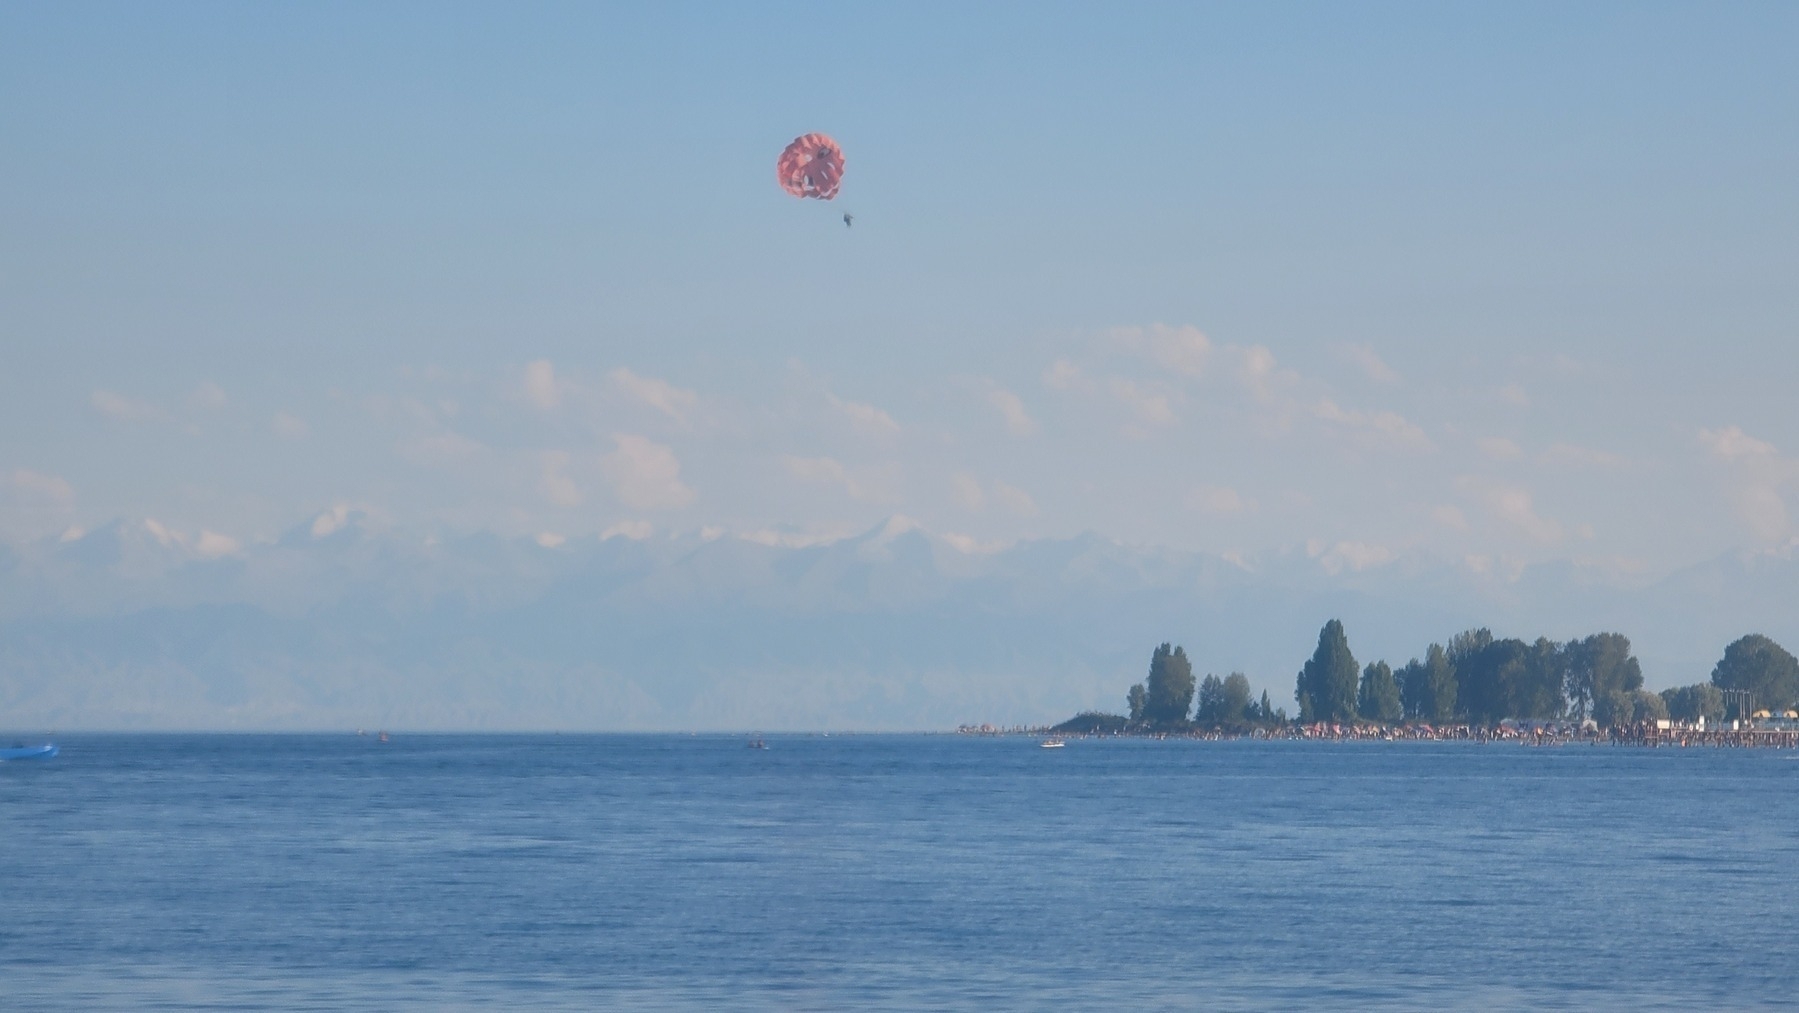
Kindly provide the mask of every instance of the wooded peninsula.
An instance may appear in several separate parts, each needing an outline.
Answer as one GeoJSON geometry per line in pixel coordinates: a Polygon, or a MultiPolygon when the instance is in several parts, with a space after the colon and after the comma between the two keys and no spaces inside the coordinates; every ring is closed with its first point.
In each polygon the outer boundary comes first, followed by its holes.
{"type": "Polygon", "coordinates": [[[1243,672],[1197,680],[1183,647],[1164,643],[1154,649],[1146,679],[1128,688],[1126,714],[1084,712],[1050,730],[1062,734],[1264,733],[1316,725],[1398,730],[1459,725],[1488,730],[1504,724],[1564,722],[1596,729],[1712,725],[1727,720],[1799,720],[1799,660],[1767,636],[1752,633],[1728,645],[1706,682],[1655,692],[1644,690],[1642,671],[1626,636],[1607,632],[1565,642],[1495,638],[1487,628],[1464,631],[1395,669],[1382,659],[1361,667],[1352,653],[1343,624],[1334,618],[1321,628],[1316,649],[1296,675],[1296,716],[1272,705],[1266,690],[1256,700],[1243,672]]]}

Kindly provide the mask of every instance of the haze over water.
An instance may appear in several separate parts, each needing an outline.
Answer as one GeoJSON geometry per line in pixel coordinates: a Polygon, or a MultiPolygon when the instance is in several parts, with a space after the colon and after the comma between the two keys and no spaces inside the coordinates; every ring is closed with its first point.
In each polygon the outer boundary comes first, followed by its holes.
{"type": "Polygon", "coordinates": [[[1799,775],[1793,752],[1409,743],[1077,741],[1051,752],[1025,737],[775,736],[763,752],[732,736],[400,736],[391,741],[335,736],[74,736],[54,764],[0,766],[0,807],[14,830],[0,847],[0,971],[12,1002],[26,1009],[765,1008],[773,1009],[1238,1008],[1673,1008],[1782,1006],[1799,936],[1789,889],[1799,847],[1782,806],[1799,775]]]}

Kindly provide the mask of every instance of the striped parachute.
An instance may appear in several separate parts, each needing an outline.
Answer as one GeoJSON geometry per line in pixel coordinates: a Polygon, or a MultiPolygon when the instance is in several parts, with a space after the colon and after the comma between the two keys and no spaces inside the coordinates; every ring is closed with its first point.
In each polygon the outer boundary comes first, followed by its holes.
{"type": "Polygon", "coordinates": [[[795,197],[831,200],[837,195],[844,170],[845,158],[839,145],[830,136],[820,133],[812,133],[795,138],[783,151],[777,161],[777,178],[784,190],[795,197]]]}

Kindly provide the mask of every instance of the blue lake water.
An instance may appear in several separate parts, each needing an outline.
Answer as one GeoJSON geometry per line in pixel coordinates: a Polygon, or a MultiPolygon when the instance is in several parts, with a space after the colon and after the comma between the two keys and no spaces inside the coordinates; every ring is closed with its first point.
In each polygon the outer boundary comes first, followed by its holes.
{"type": "Polygon", "coordinates": [[[63,755],[46,763],[0,764],[0,992],[10,1008],[992,1009],[997,1008],[1657,1008],[1791,1006],[1798,955],[1799,753],[1417,743],[1079,741],[1044,751],[1032,739],[941,736],[773,736],[764,752],[730,736],[398,736],[387,745],[352,736],[107,736],[62,736],[63,755]]]}

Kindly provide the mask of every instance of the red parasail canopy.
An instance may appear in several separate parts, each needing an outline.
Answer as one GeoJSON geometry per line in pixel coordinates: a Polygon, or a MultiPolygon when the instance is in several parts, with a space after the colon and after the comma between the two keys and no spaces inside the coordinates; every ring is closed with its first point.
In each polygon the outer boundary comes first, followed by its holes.
{"type": "Polygon", "coordinates": [[[830,136],[820,133],[811,133],[796,138],[785,148],[777,161],[777,178],[783,188],[795,197],[830,200],[836,196],[844,173],[845,157],[839,145],[830,136]]]}

